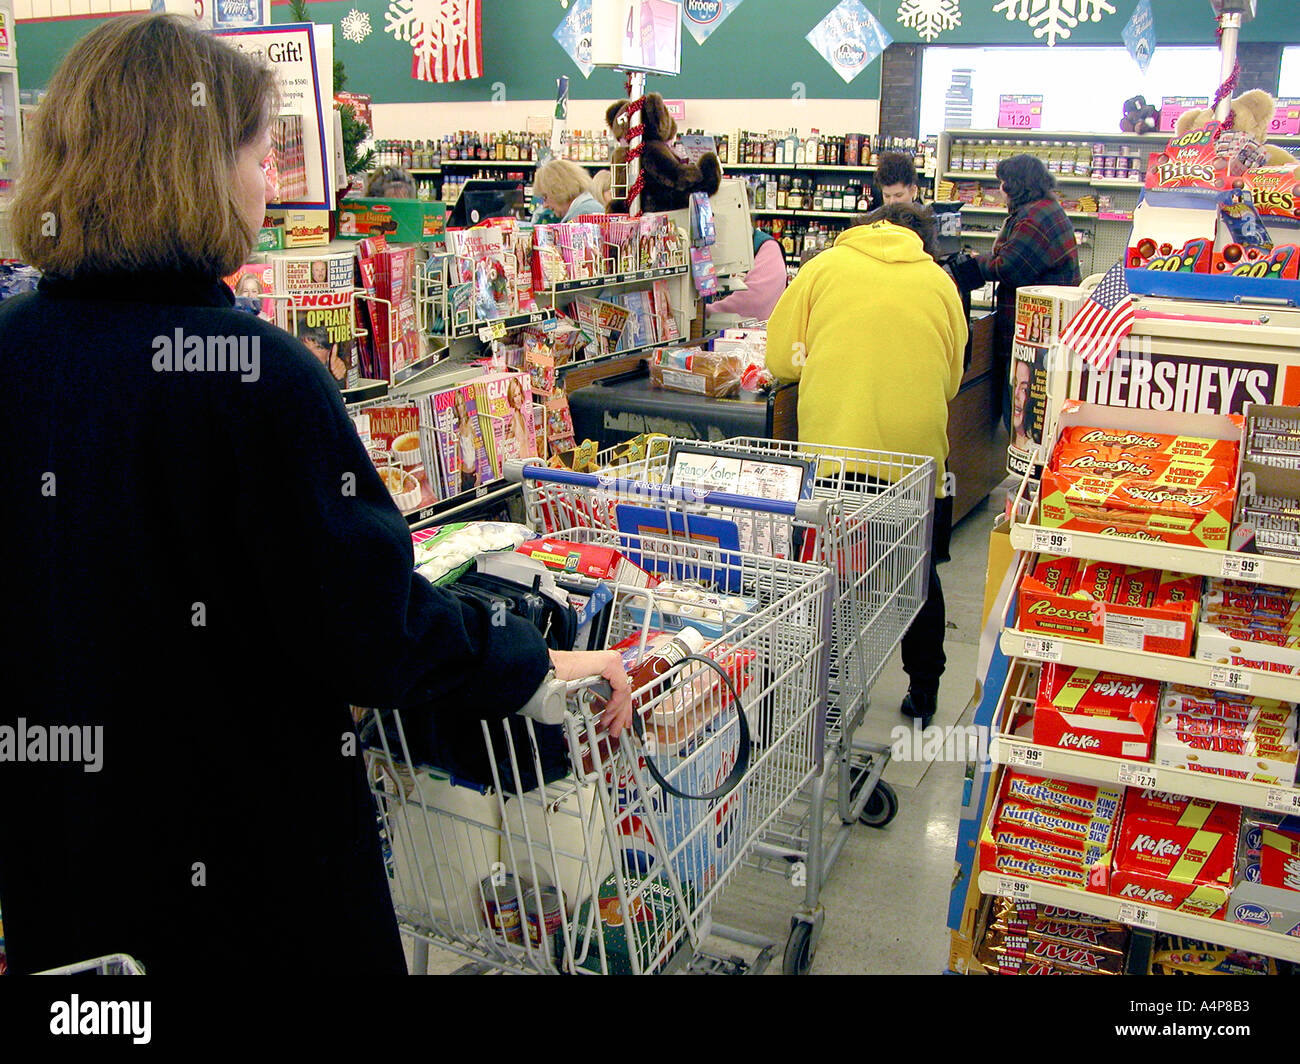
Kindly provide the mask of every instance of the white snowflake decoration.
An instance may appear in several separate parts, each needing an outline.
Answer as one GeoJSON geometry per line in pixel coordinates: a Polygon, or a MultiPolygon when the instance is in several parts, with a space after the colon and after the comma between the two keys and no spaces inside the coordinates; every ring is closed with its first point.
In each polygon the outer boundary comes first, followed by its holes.
{"type": "Polygon", "coordinates": [[[443,80],[432,73],[441,66],[445,53],[451,57],[452,67],[446,80],[457,80],[467,77],[467,72],[461,69],[461,47],[470,34],[464,18],[464,5],[456,0],[389,0],[385,30],[397,39],[411,42],[417,62],[414,76],[422,80],[443,80]]]}
{"type": "Polygon", "coordinates": [[[345,39],[358,44],[362,43],[372,32],[372,27],[369,13],[359,11],[355,8],[350,10],[341,23],[342,34],[345,39]]]}
{"type": "Polygon", "coordinates": [[[1046,36],[1048,46],[1054,46],[1058,39],[1069,39],[1072,30],[1081,23],[1089,21],[1096,22],[1101,20],[1104,14],[1116,14],[1116,8],[1106,0],[1001,0],[992,7],[993,13],[1004,12],[1008,21],[1018,20],[1027,23],[1033,28],[1035,37],[1041,38],[1046,36]]]}
{"type": "Polygon", "coordinates": [[[920,36],[928,42],[933,40],[941,32],[961,25],[961,14],[958,0],[902,0],[897,12],[897,21],[916,30],[920,36]]]}

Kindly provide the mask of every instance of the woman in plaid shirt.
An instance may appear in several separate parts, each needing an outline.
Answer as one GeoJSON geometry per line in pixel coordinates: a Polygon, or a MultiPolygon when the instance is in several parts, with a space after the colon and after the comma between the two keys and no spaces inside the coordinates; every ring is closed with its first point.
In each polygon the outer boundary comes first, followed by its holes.
{"type": "MultiPolygon", "coordinates": [[[[1006,381],[1014,333],[1017,288],[1029,285],[1077,285],[1081,283],[1075,234],[1066,212],[1054,194],[1055,182],[1040,159],[1024,153],[999,161],[996,173],[1007,196],[1009,215],[990,253],[976,258],[985,281],[997,281],[994,352],[998,371],[1006,381]]],[[[1004,422],[1009,422],[1010,391],[1004,392],[1004,422]]]]}

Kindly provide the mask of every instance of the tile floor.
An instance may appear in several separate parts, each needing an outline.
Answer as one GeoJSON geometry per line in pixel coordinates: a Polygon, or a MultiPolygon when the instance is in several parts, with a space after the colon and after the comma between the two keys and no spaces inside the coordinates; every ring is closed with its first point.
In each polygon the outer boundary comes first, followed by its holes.
{"type": "MultiPolygon", "coordinates": [[[[952,878],[959,806],[965,763],[891,763],[885,772],[899,799],[899,814],[881,830],[855,824],[821,894],[826,919],[811,970],[813,974],[938,974],[945,968],[948,954],[947,909],[952,878]]],[[[967,723],[970,718],[989,534],[1003,496],[998,490],[954,529],[949,562],[940,566],[947,610],[947,666],[935,724],[967,723]]],[[[803,891],[775,874],[742,867],[715,907],[714,920],[766,937],[778,944],[767,974],[779,974],[792,911],[802,906],[803,891]]],[[[907,685],[895,654],[872,691],[872,705],[859,735],[888,744],[891,728],[912,723],[896,711],[907,685]]],[[[431,975],[474,969],[461,957],[431,949],[429,963],[431,975]]],[[[711,939],[706,947],[721,955],[754,956],[754,950],[711,939]]]]}

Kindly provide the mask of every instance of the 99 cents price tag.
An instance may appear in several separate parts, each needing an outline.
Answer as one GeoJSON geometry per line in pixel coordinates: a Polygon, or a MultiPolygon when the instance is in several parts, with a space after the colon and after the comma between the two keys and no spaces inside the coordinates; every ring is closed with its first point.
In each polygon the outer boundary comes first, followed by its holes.
{"type": "Polygon", "coordinates": [[[1224,554],[1221,567],[1221,577],[1256,582],[1261,581],[1262,560],[1258,557],[1250,555],[1229,552],[1224,554]]]}
{"type": "Polygon", "coordinates": [[[1072,537],[1070,533],[1037,529],[1032,533],[1032,550],[1041,553],[1060,554],[1067,555],[1071,553],[1072,537]]]}
{"type": "Polygon", "coordinates": [[[1027,657],[1045,661],[1061,661],[1061,649],[1056,640],[1034,637],[1024,639],[1024,652],[1027,657]]]}
{"type": "Polygon", "coordinates": [[[1032,746],[1010,745],[1007,754],[1007,764],[1016,767],[1039,768],[1043,765],[1044,759],[1043,751],[1032,746]]]}
{"type": "Polygon", "coordinates": [[[1249,693],[1251,686],[1251,677],[1241,669],[1222,666],[1213,666],[1210,671],[1210,685],[1213,689],[1245,693],[1249,693]]]}
{"type": "Polygon", "coordinates": [[[1300,790],[1277,787],[1268,791],[1266,801],[1267,808],[1272,811],[1295,814],[1300,814],[1300,790]]]}
{"type": "Polygon", "coordinates": [[[1118,771],[1117,778],[1119,783],[1129,786],[1150,790],[1158,789],[1156,773],[1150,767],[1139,765],[1121,765],[1118,771]]]}
{"type": "Polygon", "coordinates": [[[1155,929],[1157,925],[1154,911],[1148,907],[1126,903],[1119,906],[1118,921],[1127,925],[1150,929],[1155,929]]]}
{"type": "Polygon", "coordinates": [[[998,880],[995,892],[997,896],[1020,901],[1030,901],[1030,886],[1028,882],[1003,878],[998,880]]]}
{"type": "Polygon", "coordinates": [[[498,321],[479,329],[479,337],[482,342],[487,342],[504,338],[507,332],[504,322],[498,321]]]}

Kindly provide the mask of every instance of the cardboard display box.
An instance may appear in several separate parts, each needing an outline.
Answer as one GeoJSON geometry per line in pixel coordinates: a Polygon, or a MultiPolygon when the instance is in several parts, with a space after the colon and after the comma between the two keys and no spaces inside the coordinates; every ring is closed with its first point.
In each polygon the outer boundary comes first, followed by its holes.
{"type": "MultiPolygon", "coordinates": [[[[1044,528],[1058,528],[1111,536],[1225,549],[1228,543],[1235,491],[1208,491],[1209,498],[1190,500],[1196,505],[1170,509],[1154,504],[1150,513],[1139,518],[1141,527],[1107,519],[1094,513],[1077,513],[1062,483],[1050,478],[1050,471],[1045,471],[1040,495],[1039,522],[1044,528]]],[[[1081,426],[1103,429],[1122,429],[1136,434],[1182,435],[1241,443],[1243,421],[1240,416],[1193,415],[1097,405],[1071,400],[1065,403],[1059,420],[1059,432],[1081,426]]]]}
{"type": "Polygon", "coordinates": [[[428,243],[440,246],[444,244],[447,207],[443,202],[416,199],[347,197],[340,204],[338,234],[341,239],[360,239],[365,237],[384,236],[395,243],[428,243]]]}

